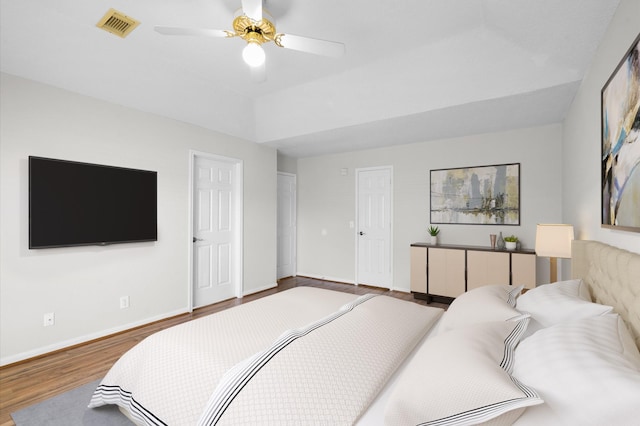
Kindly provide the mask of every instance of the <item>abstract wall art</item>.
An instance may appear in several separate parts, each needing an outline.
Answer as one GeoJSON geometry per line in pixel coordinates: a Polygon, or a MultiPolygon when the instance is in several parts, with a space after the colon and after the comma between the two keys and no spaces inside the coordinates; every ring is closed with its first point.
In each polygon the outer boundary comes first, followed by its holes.
{"type": "Polygon", "coordinates": [[[636,232],[640,232],[640,34],[633,43],[601,91],[601,196],[601,223],[603,227],[636,232]]]}
{"type": "Polygon", "coordinates": [[[434,170],[430,170],[430,223],[443,224],[475,224],[520,225],[520,163],[483,166],[434,170]]]}

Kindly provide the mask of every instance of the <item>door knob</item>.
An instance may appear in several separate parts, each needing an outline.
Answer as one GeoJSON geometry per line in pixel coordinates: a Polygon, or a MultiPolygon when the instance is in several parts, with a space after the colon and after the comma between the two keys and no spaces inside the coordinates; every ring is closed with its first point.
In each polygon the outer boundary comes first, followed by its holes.
{"type": "Polygon", "coordinates": [[[361,235],[365,235],[365,233],[361,231],[360,230],[359,235],[363,236],[361,235]]]}
{"type": "Polygon", "coordinates": [[[193,237],[193,243],[197,242],[198,241],[204,241],[204,239],[200,239],[200,238],[193,237]]]}

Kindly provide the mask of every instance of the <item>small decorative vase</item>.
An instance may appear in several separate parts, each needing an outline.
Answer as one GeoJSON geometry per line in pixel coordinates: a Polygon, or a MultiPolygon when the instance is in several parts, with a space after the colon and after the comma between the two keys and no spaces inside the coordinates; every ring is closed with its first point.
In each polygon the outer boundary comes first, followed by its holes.
{"type": "Polygon", "coordinates": [[[497,248],[500,250],[504,250],[505,248],[505,242],[502,235],[502,232],[500,232],[499,235],[497,242],[497,248]]]}
{"type": "Polygon", "coordinates": [[[509,250],[515,250],[517,245],[517,242],[513,242],[507,241],[509,242],[505,242],[506,249],[509,250]]]}
{"type": "Polygon", "coordinates": [[[497,238],[496,234],[490,234],[490,236],[491,248],[495,250],[496,248],[496,238],[497,238]]]}
{"type": "Polygon", "coordinates": [[[431,236],[430,239],[430,244],[433,245],[437,245],[438,237],[436,236],[431,236]]]}

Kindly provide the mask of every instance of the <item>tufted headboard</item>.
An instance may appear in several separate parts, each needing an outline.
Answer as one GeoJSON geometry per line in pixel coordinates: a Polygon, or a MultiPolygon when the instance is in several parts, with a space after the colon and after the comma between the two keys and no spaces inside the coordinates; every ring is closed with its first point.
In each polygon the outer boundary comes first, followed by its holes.
{"type": "Polygon", "coordinates": [[[572,278],[582,278],[588,285],[595,302],[614,307],[615,311],[624,319],[636,341],[636,345],[640,348],[640,255],[595,241],[574,240],[572,246],[572,278]]]}

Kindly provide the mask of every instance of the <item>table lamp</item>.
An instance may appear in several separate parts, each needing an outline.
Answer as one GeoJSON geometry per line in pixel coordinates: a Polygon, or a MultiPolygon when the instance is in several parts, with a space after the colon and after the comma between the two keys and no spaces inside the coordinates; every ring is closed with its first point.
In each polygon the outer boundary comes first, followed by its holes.
{"type": "Polygon", "coordinates": [[[571,242],[574,238],[574,231],[572,225],[564,224],[538,224],[536,232],[535,251],[538,256],[550,258],[550,283],[557,282],[557,258],[571,258],[571,242]]]}

